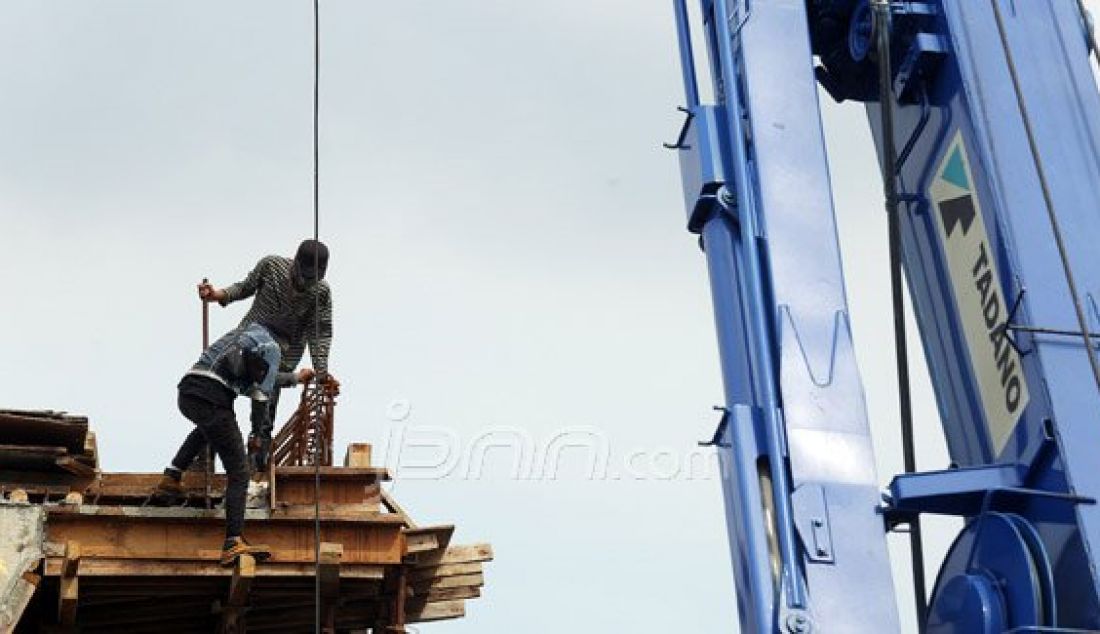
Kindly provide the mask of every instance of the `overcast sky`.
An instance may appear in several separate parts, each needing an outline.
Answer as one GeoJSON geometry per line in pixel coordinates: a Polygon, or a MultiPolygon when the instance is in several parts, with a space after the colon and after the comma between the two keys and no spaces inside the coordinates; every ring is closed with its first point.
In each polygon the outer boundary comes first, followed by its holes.
{"type": "MultiPolygon", "coordinates": [[[[496,551],[482,599],[469,603],[467,619],[424,629],[451,632],[735,632],[736,607],[718,480],[685,468],[699,439],[710,438],[722,396],[704,260],[684,225],[677,157],[659,146],[678,132],[681,88],[670,3],[618,0],[377,2],[324,0],[321,236],[330,246],[336,320],[331,366],[345,387],[337,412],[337,442],[372,441],[380,460],[399,461],[395,494],[421,524],[456,522],[458,542],[491,541],[496,551]],[[590,478],[586,450],[566,447],[556,477],[512,477],[512,451],[485,447],[508,437],[530,442],[534,453],[588,439],[608,450],[607,477],[590,478]]],[[[200,309],[193,287],[204,275],[220,286],[241,279],[263,254],[289,254],[311,231],[311,2],[272,1],[2,1],[0,7],[0,262],[8,280],[0,323],[7,358],[0,368],[0,406],[61,409],[90,415],[107,471],[159,471],[191,426],[175,409],[175,384],[200,351],[200,309]]],[[[901,468],[889,334],[885,225],[873,148],[861,107],[823,103],[857,352],[865,381],[882,483],[901,468]]],[[[915,354],[920,468],[945,468],[947,459],[920,354],[915,354]]],[[[902,613],[911,623],[904,541],[893,537],[902,613]]],[[[215,336],[236,325],[247,306],[240,304],[211,313],[215,336]]],[[[931,529],[929,561],[936,561],[955,530],[942,522],[931,529]]]]}

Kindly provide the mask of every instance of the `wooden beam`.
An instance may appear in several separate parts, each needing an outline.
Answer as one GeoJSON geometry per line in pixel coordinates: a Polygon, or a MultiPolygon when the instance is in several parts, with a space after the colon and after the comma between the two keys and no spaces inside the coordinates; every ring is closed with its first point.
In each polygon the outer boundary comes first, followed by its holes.
{"type": "Polygon", "coordinates": [[[424,622],[460,618],[465,616],[465,602],[461,600],[454,601],[445,601],[433,603],[427,603],[423,607],[409,612],[409,622],[424,622]]]}
{"type": "Polygon", "coordinates": [[[430,532],[410,531],[406,530],[406,534],[407,554],[414,554],[437,550],[439,549],[439,542],[435,534],[430,532]]]}
{"type": "MultiPolygon", "coordinates": [[[[375,511],[383,502],[380,483],[390,478],[387,470],[376,468],[322,467],[320,503],[325,504],[372,504],[375,511]]],[[[85,497],[93,503],[139,505],[147,499],[162,476],[158,473],[100,473],[96,479],[85,486],[85,497]]],[[[269,477],[271,502],[276,508],[282,504],[311,506],[314,502],[314,480],[312,467],[274,467],[269,477]]],[[[201,497],[205,491],[204,474],[185,470],[181,484],[186,494],[191,497],[201,497]]],[[[225,474],[215,474],[210,484],[215,494],[219,498],[226,487],[225,474]]],[[[51,474],[61,485],[70,482],[72,475],[51,474]]]]}
{"type": "MultiPolygon", "coordinates": [[[[81,562],[80,575],[86,579],[92,577],[129,577],[137,579],[156,577],[222,578],[231,576],[232,571],[219,565],[217,561],[195,561],[112,559],[86,558],[81,562]]],[[[315,572],[314,563],[283,563],[270,561],[256,567],[256,577],[266,578],[313,579],[315,572]]],[[[341,564],[341,577],[343,581],[355,580],[381,581],[384,577],[386,565],[350,564],[341,564]]],[[[59,577],[63,560],[58,557],[51,557],[46,560],[45,575],[51,577],[59,577]]]]}
{"type": "Polygon", "coordinates": [[[383,586],[384,600],[378,607],[377,615],[372,631],[387,634],[406,634],[405,626],[407,622],[406,603],[408,595],[407,578],[407,566],[402,566],[389,571],[383,586]]]}
{"type": "Polygon", "coordinates": [[[478,574],[483,572],[483,568],[481,562],[474,562],[470,563],[448,564],[434,566],[413,568],[410,574],[410,579],[414,581],[420,581],[429,579],[463,575],[478,574]]]}
{"type": "MultiPolygon", "coordinates": [[[[378,469],[366,468],[321,467],[321,485],[319,501],[323,504],[328,503],[355,504],[373,504],[376,510],[381,501],[381,482],[388,478],[387,471],[378,469]]],[[[312,467],[285,467],[275,467],[273,474],[272,505],[276,507],[284,504],[295,505],[312,505],[315,501],[315,480],[312,467]]]]}
{"type": "Polygon", "coordinates": [[[79,594],[79,570],[81,558],[81,550],[80,543],[75,541],[67,541],[65,547],[65,554],[62,560],[57,619],[59,624],[67,626],[75,625],[79,594]]]}
{"type": "Polygon", "coordinates": [[[336,622],[340,591],[340,566],[343,555],[343,545],[338,543],[322,542],[319,546],[318,573],[320,590],[322,616],[325,634],[336,634],[336,622]]]}
{"type": "Polygon", "coordinates": [[[480,587],[465,587],[434,589],[421,594],[414,594],[409,599],[410,605],[421,606],[425,603],[477,598],[481,596],[480,587]]]}
{"type": "MultiPolygon", "coordinates": [[[[391,479],[388,469],[380,467],[354,467],[322,466],[319,469],[322,479],[336,479],[343,478],[352,479],[373,478],[378,480],[387,481],[391,479]]],[[[315,466],[275,466],[274,473],[277,477],[294,478],[314,478],[315,466]]]]}
{"type": "Polygon", "coordinates": [[[93,466],[98,466],[98,448],[96,435],[94,431],[89,430],[86,434],[85,439],[83,455],[88,458],[93,466]]]}
{"type": "MultiPolygon", "coordinates": [[[[120,503],[137,505],[145,501],[150,495],[162,476],[162,473],[137,473],[105,472],[100,474],[84,489],[85,497],[95,504],[104,503],[120,503]]],[[[181,485],[188,496],[202,497],[205,490],[205,473],[185,470],[182,477],[181,485]]],[[[226,474],[214,474],[211,480],[211,486],[219,496],[226,486],[226,474]]]]}
{"type": "Polygon", "coordinates": [[[486,543],[468,545],[452,546],[443,551],[428,553],[417,557],[417,567],[447,564],[480,562],[491,561],[494,557],[491,545],[486,543]]]}
{"type": "Polygon", "coordinates": [[[10,481],[21,483],[29,479],[32,474],[65,474],[56,464],[57,459],[67,455],[65,447],[40,446],[0,445],[0,469],[16,474],[15,479],[10,481]]]}
{"type": "Polygon", "coordinates": [[[419,526],[415,530],[429,531],[435,534],[442,550],[449,546],[456,527],[452,524],[443,525],[419,526]]]}
{"type": "Polygon", "coordinates": [[[27,412],[6,410],[0,412],[0,426],[6,439],[19,444],[56,445],[65,446],[70,452],[77,453],[83,451],[88,425],[87,419],[82,417],[74,417],[53,413],[27,412]]]}
{"type": "Polygon", "coordinates": [[[256,575],[256,561],[252,555],[245,554],[239,556],[230,582],[230,588],[228,596],[227,605],[233,607],[246,607],[248,603],[248,596],[252,581],[256,575]]]}
{"type": "Polygon", "coordinates": [[[347,447],[344,463],[345,467],[367,468],[371,467],[372,449],[372,445],[368,443],[350,443],[347,447]]]}
{"type": "MultiPolygon", "coordinates": [[[[219,509],[213,510],[191,507],[146,507],[97,505],[93,502],[82,508],[74,508],[50,506],[46,509],[50,516],[50,521],[82,521],[74,518],[83,517],[95,522],[93,515],[107,521],[111,518],[118,518],[124,521],[167,521],[186,522],[198,524],[223,522],[225,512],[219,509]]],[[[386,526],[399,533],[403,525],[400,519],[388,513],[363,511],[358,505],[350,505],[351,512],[338,511],[346,506],[323,505],[321,519],[323,525],[353,524],[371,526],[386,526]]],[[[306,518],[280,512],[273,512],[266,509],[246,509],[245,514],[246,523],[253,521],[283,525],[313,525],[313,512],[306,518]]]]}
{"type": "MultiPolygon", "coordinates": [[[[333,503],[322,503],[320,507],[321,519],[326,519],[352,521],[369,521],[390,519],[390,515],[379,511],[378,503],[349,504],[333,503]]],[[[307,519],[312,520],[317,510],[313,503],[303,504],[290,504],[280,503],[271,510],[271,519],[287,518],[292,519],[307,519]]]]}
{"type": "Polygon", "coordinates": [[[394,498],[384,490],[380,490],[381,504],[390,512],[400,517],[407,527],[412,528],[416,528],[416,524],[402,506],[398,504],[394,498]]]}
{"type": "Polygon", "coordinates": [[[54,498],[63,497],[72,490],[72,477],[67,474],[34,474],[52,477],[56,476],[60,478],[60,482],[34,482],[26,481],[20,482],[14,487],[4,485],[16,484],[3,478],[4,472],[0,471],[0,499],[4,499],[6,492],[14,488],[21,488],[29,497],[38,498],[54,498]]]}
{"type": "MultiPolygon", "coordinates": [[[[101,507],[85,505],[80,507],[49,507],[46,527],[48,543],[63,543],[71,540],[80,541],[86,557],[128,560],[217,561],[224,535],[223,513],[196,509],[101,507]]],[[[321,540],[345,545],[343,562],[354,564],[400,564],[404,549],[404,537],[400,523],[383,515],[376,521],[360,517],[337,521],[321,518],[321,540]]],[[[314,525],[311,518],[292,519],[271,517],[265,521],[253,521],[253,517],[263,518],[265,512],[246,514],[246,526],[250,539],[271,547],[275,563],[314,563],[314,525]]]]}
{"type": "Polygon", "coordinates": [[[68,448],[60,446],[19,445],[7,444],[0,444],[0,454],[6,453],[19,454],[27,454],[47,456],[65,456],[68,452],[68,448]]]}
{"type": "Polygon", "coordinates": [[[408,571],[407,567],[402,566],[398,574],[396,594],[393,607],[394,620],[392,627],[396,634],[404,634],[407,620],[407,616],[406,612],[407,608],[408,586],[408,571]]]}
{"type": "Polygon", "coordinates": [[[90,477],[95,475],[95,468],[86,464],[74,457],[70,456],[64,456],[56,459],[55,464],[62,469],[70,473],[79,477],[90,477]]]}
{"type": "Polygon", "coordinates": [[[320,578],[321,593],[323,598],[332,599],[337,598],[339,594],[340,568],[344,553],[343,545],[338,543],[322,542],[320,546],[320,557],[318,574],[320,578]]]}
{"type": "Polygon", "coordinates": [[[450,541],[454,531],[454,525],[441,525],[428,527],[410,527],[405,530],[407,549],[405,560],[413,563],[418,562],[421,556],[429,556],[435,551],[441,551],[446,548],[450,541]]]}
{"type": "Polygon", "coordinates": [[[81,556],[81,550],[80,543],[76,541],[69,541],[65,543],[64,557],[62,562],[61,577],[74,577],[78,575],[81,556]]]}
{"type": "Polygon", "coordinates": [[[458,546],[451,547],[446,550],[438,563],[443,564],[491,561],[494,557],[491,544],[486,543],[472,545],[458,546]]]}
{"type": "Polygon", "coordinates": [[[464,575],[431,579],[423,581],[416,581],[412,583],[413,587],[417,590],[418,594],[431,589],[439,589],[461,587],[479,587],[484,585],[484,578],[483,574],[479,573],[478,574],[464,575]]]}
{"type": "Polygon", "coordinates": [[[221,619],[218,630],[219,634],[236,634],[246,632],[246,627],[244,618],[249,602],[249,594],[256,571],[256,562],[253,556],[245,554],[238,557],[230,583],[226,604],[222,611],[221,619]]]}

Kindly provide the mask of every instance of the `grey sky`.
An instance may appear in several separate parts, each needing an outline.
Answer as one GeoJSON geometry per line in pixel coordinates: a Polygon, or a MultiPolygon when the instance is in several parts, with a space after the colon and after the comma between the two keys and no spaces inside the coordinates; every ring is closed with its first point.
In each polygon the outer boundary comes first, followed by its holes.
{"type": "MultiPolygon", "coordinates": [[[[337,328],[331,367],[345,385],[338,409],[338,442],[373,441],[382,456],[403,429],[447,428],[463,450],[489,429],[524,429],[540,446],[570,428],[598,429],[609,445],[613,467],[636,450],[683,457],[712,432],[721,393],[704,260],[685,229],[676,158],[659,147],[681,123],[672,108],[683,100],[669,3],[617,0],[380,2],[323,0],[322,238],[330,244],[337,328]],[[413,405],[408,420],[393,422],[386,409],[400,399],[413,405]]],[[[98,433],[103,466],[113,471],[161,469],[190,426],[174,408],[174,384],[199,351],[199,305],[193,287],[204,275],[223,285],[241,278],[262,254],[290,252],[310,231],[310,3],[284,1],[6,1],[0,4],[0,263],[7,275],[6,304],[0,319],[8,359],[0,368],[0,405],[86,412],[98,433]]],[[[396,495],[422,523],[456,522],[459,541],[492,541],[498,557],[489,567],[484,598],[471,603],[467,620],[424,629],[453,632],[736,632],[735,602],[718,480],[682,477],[588,481],[581,451],[568,454],[556,481],[512,480],[508,452],[491,450],[482,477],[398,481],[396,495]]],[[[823,103],[853,321],[883,482],[901,465],[889,336],[885,229],[878,178],[862,108],[823,103]]],[[[926,376],[919,370],[917,402],[921,467],[942,468],[947,461],[926,376]]],[[[246,306],[212,310],[215,335],[235,325],[246,306]]],[[[932,530],[930,561],[953,537],[949,526],[932,530]]],[[[897,564],[902,611],[908,618],[907,566],[897,564]]]]}

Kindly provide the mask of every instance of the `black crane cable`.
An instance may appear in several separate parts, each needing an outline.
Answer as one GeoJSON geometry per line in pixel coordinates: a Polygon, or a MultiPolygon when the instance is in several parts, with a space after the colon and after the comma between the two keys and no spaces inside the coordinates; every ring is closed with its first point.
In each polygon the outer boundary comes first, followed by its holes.
{"type": "Polygon", "coordinates": [[[1086,31],[1089,47],[1091,52],[1096,60],[1099,68],[1100,66],[1100,50],[1098,47],[1092,22],[1089,17],[1089,13],[1084,4],[1084,0],[1077,0],[1078,10],[1081,16],[1082,24],[1086,31]]]}
{"type": "MultiPolygon", "coordinates": [[[[905,473],[912,473],[916,471],[912,406],[902,280],[900,227],[893,103],[890,25],[890,6],[888,0],[875,0],[874,5],[878,61],[881,125],[881,136],[883,147],[882,172],[887,217],[896,368],[904,466],[905,473]]],[[[909,521],[909,535],[915,602],[919,630],[927,611],[926,583],[920,518],[915,514],[909,521]]]]}
{"type": "Polygon", "coordinates": [[[990,0],[997,26],[999,36],[1012,82],[1017,106],[1022,119],[1031,156],[1038,178],[1049,223],[1054,237],[1065,278],[1080,330],[1077,334],[1082,338],[1097,387],[1100,391],[1100,364],[1093,350],[1092,336],[1069,259],[1068,251],[1063,237],[1063,233],[1055,211],[1053,199],[1046,173],[1045,167],[1040,154],[1029,111],[1025,102],[1017,68],[1010,46],[999,0],[990,0]]]}
{"type": "MultiPolygon", "coordinates": [[[[315,634],[321,634],[321,597],[320,564],[321,539],[320,516],[320,445],[323,434],[320,428],[323,389],[321,372],[314,374],[315,388],[314,422],[313,437],[314,489],[314,543],[315,567],[314,600],[315,634]]],[[[314,35],[312,133],[313,148],[313,239],[319,242],[319,88],[320,54],[319,0],[313,0],[314,35]]],[[[314,345],[320,342],[320,291],[314,289],[314,345]]],[[[320,250],[314,246],[314,272],[319,272],[320,250]]],[[[310,354],[312,362],[316,365],[315,352],[311,344],[310,354]]]]}

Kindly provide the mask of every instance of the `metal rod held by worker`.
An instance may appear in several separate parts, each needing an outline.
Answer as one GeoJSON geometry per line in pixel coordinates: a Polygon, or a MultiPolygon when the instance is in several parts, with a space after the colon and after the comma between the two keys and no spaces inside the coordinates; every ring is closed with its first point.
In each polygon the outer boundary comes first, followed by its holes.
{"type": "MultiPolygon", "coordinates": [[[[214,458],[211,446],[207,444],[204,451],[205,459],[204,473],[205,505],[207,509],[212,508],[212,486],[214,458]]],[[[205,351],[209,346],[209,300],[205,297],[201,297],[202,311],[202,350],[205,351]]],[[[209,284],[208,278],[204,277],[202,281],[203,287],[209,284]]]]}

